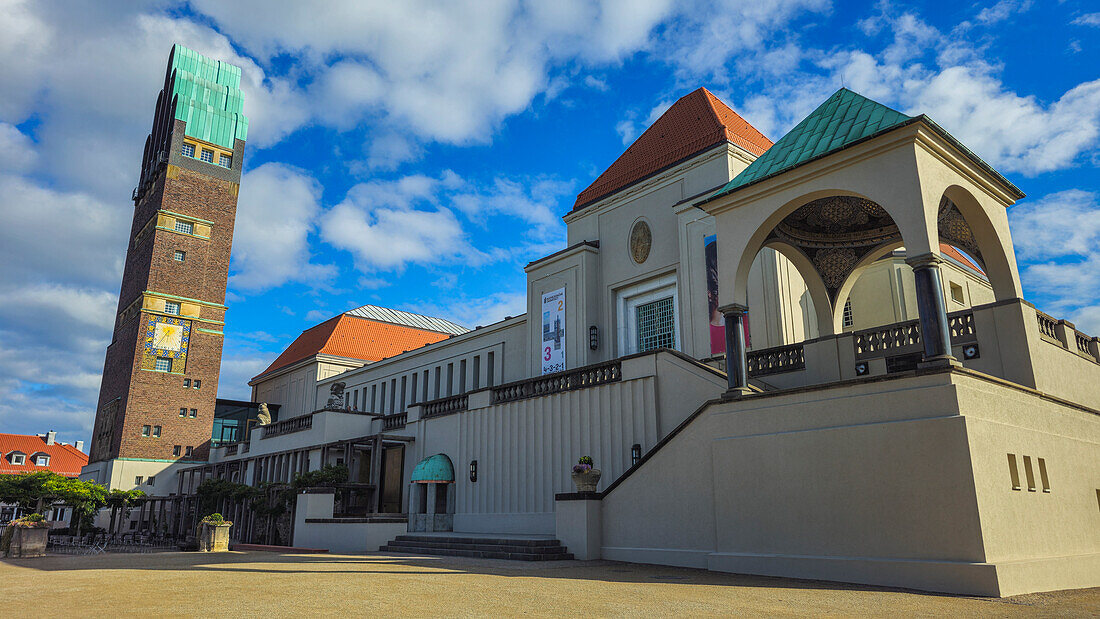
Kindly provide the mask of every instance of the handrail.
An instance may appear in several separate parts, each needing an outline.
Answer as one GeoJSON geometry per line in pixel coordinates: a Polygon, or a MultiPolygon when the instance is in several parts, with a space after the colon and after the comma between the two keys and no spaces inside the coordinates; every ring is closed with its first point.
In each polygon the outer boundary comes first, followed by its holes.
{"type": "Polygon", "coordinates": [[[421,405],[423,408],[421,415],[422,418],[429,418],[452,414],[467,410],[468,406],[468,394],[460,394],[426,402],[421,405]]]}
{"type": "Polygon", "coordinates": [[[805,368],[804,347],[802,343],[793,344],[746,352],[747,369],[749,377],[755,377],[800,370],[805,368]]]}
{"type": "Polygon", "coordinates": [[[313,414],[305,415],[284,420],[263,426],[263,432],[262,439],[264,439],[307,430],[312,429],[313,414]]]}
{"type": "Polygon", "coordinates": [[[407,422],[407,412],[403,412],[384,416],[382,418],[382,430],[384,431],[400,429],[405,427],[407,422]]]}
{"type": "MultiPolygon", "coordinates": [[[[911,320],[853,332],[853,344],[857,360],[861,360],[885,356],[887,352],[893,355],[900,355],[919,352],[923,350],[919,320],[911,320]]],[[[968,309],[947,314],[951,343],[956,344],[972,343],[976,341],[976,333],[972,310],[968,309]]]]}
{"type": "Polygon", "coordinates": [[[509,383],[491,389],[491,404],[497,404],[516,401],[529,398],[538,397],[620,381],[622,377],[620,360],[614,360],[556,373],[509,383]]]}

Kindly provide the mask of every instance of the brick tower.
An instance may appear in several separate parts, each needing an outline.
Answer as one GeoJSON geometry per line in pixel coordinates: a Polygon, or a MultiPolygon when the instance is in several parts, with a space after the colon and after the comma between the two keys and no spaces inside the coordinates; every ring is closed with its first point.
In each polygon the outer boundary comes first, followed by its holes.
{"type": "Polygon", "coordinates": [[[135,206],[112,342],[108,345],[90,451],[90,464],[83,477],[95,476],[110,487],[132,486],[177,462],[204,461],[208,456],[221,358],[227,279],[247,122],[243,112],[239,68],[175,45],[169,57],[164,85],[158,97],[151,131],[146,141],[139,183],[132,194],[135,206]]]}

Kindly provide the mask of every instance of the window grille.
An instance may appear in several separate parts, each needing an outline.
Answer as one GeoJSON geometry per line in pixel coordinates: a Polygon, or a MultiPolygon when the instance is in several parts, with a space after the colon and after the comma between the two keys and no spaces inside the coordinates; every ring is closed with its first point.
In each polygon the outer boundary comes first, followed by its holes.
{"type": "Polygon", "coordinates": [[[675,348],[674,313],[674,300],[672,296],[636,306],[637,341],[639,353],[659,348],[675,348]]]}
{"type": "Polygon", "coordinates": [[[213,155],[214,155],[213,151],[207,149],[203,149],[201,153],[201,160],[208,163],[213,163],[213,155]]]}
{"type": "Polygon", "coordinates": [[[163,357],[158,357],[155,363],[155,370],[163,372],[171,372],[172,364],[172,359],[163,357]]]}
{"type": "Polygon", "coordinates": [[[854,326],[854,319],[851,301],[850,299],[844,302],[842,324],[844,328],[850,328],[854,326]]]}
{"type": "Polygon", "coordinates": [[[183,262],[185,259],[185,252],[180,250],[175,250],[174,253],[174,258],[176,261],[183,262]]]}
{"type": "Polygon", "coordinates": [[[194,228],[194,224],[191,222],[177,220],[175,224],[175,231],[187,234],[193,234],[194,228]]]}
{"type": "Polygon", "coordinates": [[[219,165],[225,168],[232,168],[232,156],[224,155],[226,154],[221,154],[219,158],[219,165]]]}
{"type": "Polygon", "coordinates": [[[181,306],[180,303],[175,302],[167,301],[165,305],[165,313],[175,315],[179,315],[181,306]]]}
{"type": "Polygon", "coordinates": [[[182,147],[182,155],[193,158],[195,154],[195,146],[191,144],[184,143],[182,147]]]}

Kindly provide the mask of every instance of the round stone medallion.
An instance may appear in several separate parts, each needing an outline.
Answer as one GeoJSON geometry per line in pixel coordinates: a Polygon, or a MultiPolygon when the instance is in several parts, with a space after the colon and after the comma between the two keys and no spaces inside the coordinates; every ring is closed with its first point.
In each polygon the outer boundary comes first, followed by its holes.
{"type": "Polygon", "coordinates": [[[643,220],[639,220],[633,225],[630,235],[630,250],[632,258],[636,263],[641,264],[645,262],[650,252],[652,241],[651,231],[647,223],[643,220]]]}

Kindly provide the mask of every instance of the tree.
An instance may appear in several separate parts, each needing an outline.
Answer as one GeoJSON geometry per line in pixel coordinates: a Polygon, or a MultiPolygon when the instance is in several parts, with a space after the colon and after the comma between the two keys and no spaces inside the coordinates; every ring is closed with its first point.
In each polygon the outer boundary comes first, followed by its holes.
{"type": "Polygon", "coordinates": [[[82,524],[106,503],[107,492],[104,487],[94,482],[67,478],[50,471],[37,471],[23,474],[0,476],[0,502],[14,503],[27,510],[33,509],[38,513],[42,513],[48,503],[62,502],[73,507],[78,535],[82,524]]]}

